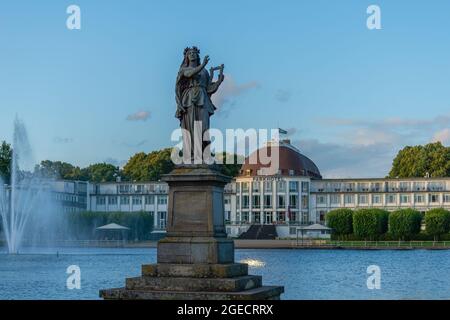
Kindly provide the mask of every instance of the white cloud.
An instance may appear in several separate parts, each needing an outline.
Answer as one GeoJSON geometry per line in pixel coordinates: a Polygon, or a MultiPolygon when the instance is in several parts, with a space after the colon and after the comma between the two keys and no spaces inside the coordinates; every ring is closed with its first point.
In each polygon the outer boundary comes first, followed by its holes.
{"type": "Polygon", "coordinates": [[[438,141],[444,144],[449,144],[450,142],[450,130],[449,128],[445,128],[445,129],[439,131],[435,133],[432,139],[433,142],[438,142],[438,141]]]}
{"type": "Polygon", "coordinates": [[[128,115],[126,119],[129,121],[146,121],[150,116],[150,112],[148,111],[138,111],[138,112],[128,115]]]}
{"type": "Polygon", "coordinates": [[[224,80],[219,89],[212,97],[212,101],[217,108],[218,109],[218,113],[224,115],[222,116],[227,116],[229,112],[229,109],[235,105],[237,97],[255,88],[259,87],[259,84],[255,81],[253,81],[241,84],[237,84],[234,80],[230,75],[226,75],[224,80]]]}

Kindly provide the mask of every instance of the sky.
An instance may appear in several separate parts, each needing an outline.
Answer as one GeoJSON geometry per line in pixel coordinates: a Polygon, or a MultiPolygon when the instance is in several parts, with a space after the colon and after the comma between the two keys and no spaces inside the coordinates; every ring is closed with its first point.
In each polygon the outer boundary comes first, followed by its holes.
{"type": "Polygon", "coordinates": [[[214,99],[218,110],[211,120],[211,126],[223,130],[230,128],[282,128],[287,130],[292,143],[317,164],[324,177],[383,177],[388,174],[394,155],[405,146],[438,141],[450,145],[450,2],[445,0],[425,1],[304,0],[188,1],[111,0],[33,1],[16,0],[0,3],[0,140],[11,142],[15,116],[26,124],[36,162],[47,159],[65,161],[81,167],[101,161],[122,166],[133,154],[173,146],[170,136],[179,123],[175,116],[174,86],[184,47],[195,45],[200,48],[202,57],[208,53],[211,66],[225,64],[225,81],[214,99]],[[79,6],[81,13],[81,30],[70,30],[66,27],[67,7],[73,4],[79,6]],[[366,25],[368,5],[377,4],[381,10],[381,30],[369,30],[366,25]]]}

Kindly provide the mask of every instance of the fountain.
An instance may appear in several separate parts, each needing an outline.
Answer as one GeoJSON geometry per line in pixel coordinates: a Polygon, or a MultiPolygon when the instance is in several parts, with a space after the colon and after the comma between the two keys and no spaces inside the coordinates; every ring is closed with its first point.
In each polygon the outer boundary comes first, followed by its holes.
{"type": "Polygon", "coordinates": [[[42,242],[43,234],[47,236],[52,234],[51,229],[55,226],[54,219],[56,206],[51,193],[51,181],[43,178],[37,174],[32,172],[31,169],[34,163],[33,156],[26,129],[22,121],[16,117],[14,124],[13,144],[12,145],[13,150],[11,168],[10,184],[8,185],[0,180],[0,213],[2,220],[3,233],[6,239],[7,249],[10,254],[14,254],[19,253],[25,239],[32,247],[37,241],[42,242]]]}

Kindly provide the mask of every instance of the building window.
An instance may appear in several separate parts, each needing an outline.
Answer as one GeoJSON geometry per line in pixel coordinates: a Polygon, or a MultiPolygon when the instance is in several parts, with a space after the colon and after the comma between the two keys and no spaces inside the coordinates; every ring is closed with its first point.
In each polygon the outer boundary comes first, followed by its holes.
{"type": "Polygon", "coordinates": [[[298,195],[290,195],[289,200],[289,207],[292,208],[298,208],[299,204],[298,203],[298,195]]]}
{"type": "Polygon", "coordinates": [[[97,205],[104,205],[106,204],[106,200],[104,196],[101,196],[97,198],[97,205]]]}
{"type": "Polygon", "coordinates": [[[247,195],[243,195],[242,198],[242,208],[249,208],[249,196],[247,195]]]}
{"type": "Polygon", "coordinates": [[[298,192],[298,182],[296,181],[290,181],[289,184],[289,192],[298,192]]]}
{"type": "Polygon", "coordinates": [[[401,182],[400,181],[399,186],[400,191],[409,191],[410,187],[410,183],[408,182],[401,182]]]}
{"type": "Polygon", "coordinates": [[[224,218],[226,222],[229,222],[231,218],[231,212],[229,211],[225,211],[225,216],[224,218]]]}
{"type": "Polygon", "coordinates": [[[252,191],[256,193],[259,193],[260,189],[260,185],[259,181],[256,181],[252,182],[252,191]]]}
{"type": "Polygon", "coordinates": [[[239,193],[240,191],[240,182],[236,182],[236,192],[239,193]]]}
{"type": "Polygon", "coordinates": [[[146,196],[145,197],[145,204],[148,205],[154,205],[154,196],[152,195],[148,195],[146,196]]]}
{"type": "Polygon", "coordinates": [[[261,214],[258,212],[252,212],[252,222],[258,224],[262,223],[261,222],[261,214]]]}
{"type": "Polygon", "coordinates": [[[333,194],[330,196],[330,200],[331,204],[335,205],[340,204],[340,195],[337,195],[333,194]]]}
{"type": "Polygon", "coordinates": [[[272,224],[273,220],[273,217],[272,212],[264,212],[264,223],[267,224],[272,224]]]}
{"type": "Polygon", "coordinates": [[[302,209],[308,209],[309,207],[309,196],[307,195],[302,195],[302,209]]]}
{"type": "Polygon", "coordinates": [[[224,196],[224,204],[229,204],[230,203],[230,199],[227,195],[225,198],[224,196]]]}
{"type": "Polygon", "coordinates": [[[381,195],[377,194],[373,195],[372,196],[372,203],[375,204],[381,204],[381,195]]]}
{"type": "Polygon", "coordinates": [[[166,205],[167,203],[167,196],[158,196],[158,205],[166,205]]]}
{"type": "Polygon", "coordinates": [[[301,181],[302,191],[302,192],[307,193],[309,192],[309,182],[303,181],[302,183],[301,181]]]}
{"type": "Polygon", "coordinates": [[[247,182],[243,182],[242,185],[242,192],[249,192],[249,183],[247,182]]]}
{"type": "Polygon", "coordinates": [[[358,196],[358,200],[359,204],[368,204],[368,197],[365,193],[364,195],[360,195],[358,196]]]}
{"type": "Polygon", "coordinates": [[[278,195],[277,198],[277,208],[285,208],[286,206],[285,199],[285,195],[278,195]]]}
{"type": "Polygon", "coordinates": [[[308,212],[302,212],[302,224],[309,224],[309,216],[308,212]]]}
{"type": "Polygon", "coordinates": [[[111,205],[117,205],[117,196],[110,196],[108,199],[108,204],[111,205]]]}
{"type": "Polygon", "coordinates": [[[272,181],[264,181],[264,191],[267,192],[272,192],[272,181]]]}
{"type": "Polygon", "coordinates": [[[324,195],[318,195],[317,198],[317,204],[324,205],[322,204],[326,204],[326,196],[324,195]]]}
{"type": "Polygon", "coordinates": [[[286,182],[284,181],[277,181],[277,192],[285,192],[286,190],[286,182]]]}
{"type": "Polygon", "coordinates": [[[416,203],[423,203],[425,202],[425,198],[423,194],[416,194],[414,197],[415,204],[416,203]]]}
{"type": "Polygon", "coordinates": [[[319,210],[319,222],[323,224],[324,223],[325,223],[326,211],[321,210],[320,212],[319,210]]]}
{"type": "Polygon", "coordinates": [[[272,206],[272,196],[270,195],[264,195],[264,207],[267,208],[271,208],[272,206]]]}
{"type": "Polygon", "coordinates": [[[242,212],[241,215],[241,223],[248,223],[249,221],[249,213],[247,212],[242,212]]]}
{"type": "Polygon", "coordinates": [[[120,199],[120,204],[123,205],[128,205],[130,200],[129,201],[129,197],[127,196],[121,196],[120,199]]]}
{"type": "Polygon", "coordinates": [[[142,198],[139,196],[133,196],[132,199],[132,204],[135,205],[141,205],[142,203],[142,198]]]}
{"type": "Polygon", "coordinates": [[[258,195],[253,195],[252,198],[252,207],[255,208],[260,208],[260,196],[258,195]]]}
{"type": "Polygon", "coordinates": [[[449,203],[450,201],[450,194],[445,194],[444,197],[444,201],[445,203],[449,203]]]}
{"type": "Polygon", "coordinates": [[[352,195],[347,194],[345,195],[344,196],[344,203],[347,204],[354,204],[354,196],[352,195]]]}
{"type": "Polygon", "coordinates": [[[429,202],[432,203],[438,203],[439,201],[439,195],[437,194],[430,194],[429,197],[429,202]]]}
{"type": "Polygon", "coordinates": [[[284,223],[285,221],[285,212],[277,212],[277,222],[280,223],[284,223]]]}
{"type": "Polygon", "coordinates": [[[119,185],[119,193],[130,193],[131,185],[126,184],[123,184],[119,185]]]}
{"type": "Polygon", "coordinates": [[[167,213],[164,211],[158,211],[158,215],[157,220],[159,230],[160,229],[165,229],[166,227],[167,217],[167,213]]]}
{"type": "Polygon", "coordinates": [[[400,196],[400,203],[405,204],[410,203],[410,196],[408,195],[403,194],[401,195],[400,196]]]}
{"type": "Polygon", "coordinates": [[[394,194],[390,194],[389,196],[388,194],[387,203],[390,204],[395,204],[396,202],[396,195],[394,194]]]}

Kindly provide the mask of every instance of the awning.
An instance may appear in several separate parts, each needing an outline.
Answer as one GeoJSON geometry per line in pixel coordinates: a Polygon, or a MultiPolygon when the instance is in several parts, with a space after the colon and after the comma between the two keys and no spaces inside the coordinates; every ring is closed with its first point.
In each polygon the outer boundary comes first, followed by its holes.
{"type": "Polygon", "coordinates": [[[119,225],[115,223],[112,223],[96,228],[98,230],[129,230],[129,228],[124,226],[119,225]]]}

